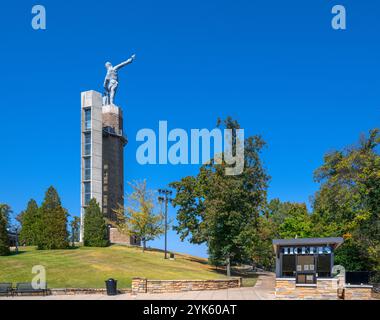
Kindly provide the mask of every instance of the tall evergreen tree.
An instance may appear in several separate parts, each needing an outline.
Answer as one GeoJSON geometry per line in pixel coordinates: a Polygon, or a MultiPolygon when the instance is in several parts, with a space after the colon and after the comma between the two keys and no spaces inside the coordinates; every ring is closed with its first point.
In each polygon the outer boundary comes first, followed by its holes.
{"type": "Polygon", "coordinates": [[[10,253],[9,246],[9,241],[7,229],[9,216],[10,208],[8,205],[4,204],[0,204],[0,256],[8,255],[10,253]]]}
{"type": "Polygon", "coordinates": [[[41,233],[41,213],[35,200],[32,199],[28,202],[26,210],[21,213],[19,219],[21,223],[20,240],[21,243],[27,245],[37,245],[37,241],[38,237],[41,233]]]}
{"type": "Polygon", "coordinates": [[[38,226],[42,230],[40,235],[36,238],[37,242],[38,249],[63,249],[68,247],[67,212],[62,206],[59,196],[56,190],[51,186],[46,192],[44,201],[39,209],[41,217],[40,222],[38,226]]]}
{"type": "Polygon", "coordinates": [[[108,235],[106,223],[98,203],[97,203],[96,199],[91,199],[88,205],[85,210],[84,225],[84,237],[83,241],[85,246],[92,247],[105,247],[109,245],[108,235]]]}

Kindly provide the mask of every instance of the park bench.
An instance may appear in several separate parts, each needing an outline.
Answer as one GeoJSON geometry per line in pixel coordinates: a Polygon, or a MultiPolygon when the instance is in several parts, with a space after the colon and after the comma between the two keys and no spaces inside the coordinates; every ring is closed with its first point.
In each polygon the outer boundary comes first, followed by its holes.
{"type": "Polygon", "coordinates": [[[30,283],[17,283],[16,288],[14,292],[17,296],[18,294],[22,295],[24,294],[28,295],[39,294],[47,295],[47,289],[46,285],[45,288],[37,289],[33,288],[32,284],[30,283]]]}
{"type": "Polygon", "coordinates": [[[12,283],[0,283],[0,296],[8,296],[13,294],[12,285],[12,283]]]}

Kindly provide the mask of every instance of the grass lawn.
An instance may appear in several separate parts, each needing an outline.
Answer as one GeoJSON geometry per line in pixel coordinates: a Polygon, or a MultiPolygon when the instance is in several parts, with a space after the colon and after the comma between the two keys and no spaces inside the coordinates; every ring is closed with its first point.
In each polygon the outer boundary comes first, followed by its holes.
{"type": "Polygon", "coordinates": [[[35,275],[31,273],[33,265],[41,265],[46,268],[48,288],[104,288],[104,280],[112,277],[117,279],[119,288],[130,288],[132,277],[145,277],[149,279],[175,280],[180,279],[225,279],[224,275],[215,271],[212,267],[208,265],[206,259],[177,254],[175,261],[165,260],[162,252],[152,251],[142,252],[141,248],[137,248],[113,245],[107,248],[94,248],[80,247],[75,249],[39,251],[32,247],[20,247],[20,253],[5,257],[0,257],[0,282],[30,282],[35,275]]]}

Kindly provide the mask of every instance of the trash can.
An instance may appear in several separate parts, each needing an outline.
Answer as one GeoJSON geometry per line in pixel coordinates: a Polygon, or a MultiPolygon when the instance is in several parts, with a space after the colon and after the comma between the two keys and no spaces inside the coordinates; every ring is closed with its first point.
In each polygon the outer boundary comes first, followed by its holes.
{"type": "Polygon", "coordinates": [[[109,296],[113,296],[117,295],[117,280],[115,280],[111,278],[105,281],[106,285],[106,289],[108,297],[109,296]]]}

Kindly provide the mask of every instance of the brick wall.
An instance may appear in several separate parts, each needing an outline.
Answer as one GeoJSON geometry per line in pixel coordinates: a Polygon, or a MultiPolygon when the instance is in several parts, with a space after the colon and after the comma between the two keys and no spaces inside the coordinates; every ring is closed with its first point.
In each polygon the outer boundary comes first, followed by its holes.
{"type": "Polygon", "coordinates": [[[236,278],[224,280],[150,280],[143,278],[132,278],[132,294],[145,293],[171,293],[189,291],[219,290],[221,289],[236,288],[241,287],[241,278],[236,278]]]}

